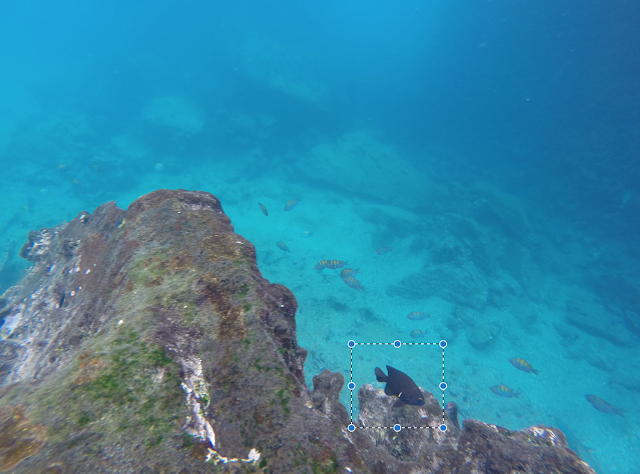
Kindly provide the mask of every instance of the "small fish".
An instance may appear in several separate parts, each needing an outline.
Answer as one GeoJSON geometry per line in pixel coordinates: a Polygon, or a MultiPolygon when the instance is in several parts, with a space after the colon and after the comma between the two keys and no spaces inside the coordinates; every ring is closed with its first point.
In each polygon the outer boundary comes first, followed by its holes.
{"type": "Polygon", "coordinates": [[[289,248],[281,241],[276,243],[277,247],[283,251],[288,252],[290,252],[289,248]]]}
{"type": "Polygon", "coordinates": [[[295,199],[291,200],[285,205],[284,211],[289,211],[291,210],[298,204],[299,200],[295,199]]]}
{"type": "Polygon", "coordinates": [[[597,396],[588,394],[586,397],[590,404],[596,409],[604,413],[609,414],[617,414],[624,417],[622,410],[615,407],[597,396]]]}
{"type": "Polygon", "coordinates": [[[413,321],[418,320],[424,320],[430,317],[430,315],[422,312],[416,311],[412,312],[407,315],[407,318],[413,321]]]}
{"type": "Polygon", "coordinates": [[[354,275],[358,273],[359,271],[358,269],[354,269],[346,268],[342,270],[340,274],[340,278],[344,278],[343,279],[354,275]]]}
{"type": "Polygon", "coordinates": [[[513,390],[506,386],[501,384],[501,385],[494,386],[489,389],[497,395],[507,398],[517,398],[521,395],[520,394],[513,391],[513,390]]]}
{"type": "Polygon", "coordinates": [[[533,368],[528,362],[523,359],[519,358],[511,358],[509,360],[514,367],[525,372],[535,373],[533,374],[539,375],[539,371],[533,368]]]}
{"type": "Polygon", "coordinates": [[[420,330],[416,329],[416,330],[411,331],[410,336],[417,339],[421,339],[425,337],[426,335],[426,333],[420,330]]]}
{"type": "Polygon", "coordinates": [[[410,377],[404,373],[392,367],[387,365],[388,376],[378,367],[375,368],[375,374],[378,382],[386,382],[387,384],[384,391],[387,396],[393,396],[398,397],[393,407],[401,406],[405,404],[417,406],[422,406],[425,404],[423,395],[420,389],[410,377]]]}
{"type": "Polygon", "coordinates": [[[384,246],[379,248],[374,252],[378,255],[382,255],[387,253],[391,251],[392,249],[392,248],[384,246]]]}
{"type": "Polygon", "coordinates": [[[347,278],[343,278],[344,283],[351,288],[355,289],[359,291],[363,291],[365,289],[364,288],[359,281],[352,277],[345,277],[347,278]]]}
{"type": "Polygon", "coordinates": [[[313,236],[314,234],[312,232],[308,231],[304,231],[301,235],[302,238],[308,238],[313,236]]]}
{"type": "Polygon", "coordinates": [[[458,420],[458,410],[457,405],[453,402],[448,402],[445,407],[444,411],[447,416],[452,423],[459,429],[460,429],[459,423],[458,420]]]}
{"type": "Polygon", "coordinates": [[[265,216],[268,216],[268,212],[265,206],[259,202],[258,203],[262,211],[265,216]]]}
{"type": "Polygon", "coordinates": [[[322,260],[315,266],[315,270],[319,270],[320,271],[327,267],[327,263],[329,263],[329,260],[322,260]]]}
{"type": "Polygon", "coordinates": [[[338,269],[344,267],[349,262],[343,261],[335,260],[331,260],[326,262],[326,268],[333,269],[338,269]]]}

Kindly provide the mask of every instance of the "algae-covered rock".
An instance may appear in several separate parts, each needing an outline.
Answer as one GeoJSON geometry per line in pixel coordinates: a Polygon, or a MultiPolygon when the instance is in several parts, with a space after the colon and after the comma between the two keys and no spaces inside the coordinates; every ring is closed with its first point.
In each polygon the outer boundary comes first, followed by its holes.
{"type": "Polygon", "coordinates": [[[446,263],[426,266],[419,272],[403,278],[397,284],[389,286],[386,291],[389,296],[398,296],[411,300],[422,300],[430,297],[437,296],[454,303],[473,308],[481,308],[486,304],[488,289],[483,275],[472,262],[468,262],[464,265],[448,262],[446,263]]]}
{"type": "Polygon", "coordinates": [[[573,326],[594,337],[602,338],[611,342],[624,346],[632,347],[637,345],[638,341],[638,337],[634,334],[626,330],[624,319],[619,315],[609,310],[597,302],[589,294],[582,298],[576,298],[566,303],[565,321],[573,326]]]}
{"type": "MultiPolygon", "coordinates": [[[[304,380],[303,365],[307,352],[297,344],[295,318],[297,300],[287,288],[267,282],[258,271],[254,245],[235,233],[217,198],[207,193],[163,190],[141,197],[125,211],[108,202],[91,214],[84,212],[67,224],[32,232],[20,255],[34,263],[27,277],[4,295],[0,349],[0,406],[6,411],[21,403],[24,418],[48,433],[48,442],[38,450],[34,449],[11,472],[33,473],[55,468],[67,472],[217,472],[226,471],[303,472],[312,468],[320,472],[363,464],[334,421],[315,408],[304,380]]],[[[34,435],[33,446],[45,439],[34,435]]]]}
{"type": "Polygon", "coordinates": [[[305,179],[336,187],[348,193],[368,196],[378,201],[391,202],[405,208],[422,210],[432,208],[443,193],[439,186],[427,180],[419,173],[411,162],[377,137],[375,131],[363,129],[348,133],[334,141],[320,143],[299,159],[295,166],[297,170],[305,179]]]}
{"type": "Polygon", "coordinates": [[[568,448],[565,436],[559,429],[542,426],[534,426],[520,431],[516,431],[470,419],[464,420],[462,430],[452,422],[432,394],[423,390],[425,405],[420,407],[406,405],[394,409],[394,398],[386,396],[382,389],[376,389],[370,385],[364,385],[359,389],[358,398],[361,407],[365,407],[355,425],[359,427],[349,436],[374,472],[380,474],[425,472],[443,474],[491,473],[500,474],[553,472],[579,474],[595,474],[593,470],[568,448]],[[393,427],[396,423],[402,428],[398,431],[392,428],[382,429],[375,427],[393,427]],[[441,425],[445,425],[447,430],[440,430],[441,425]]]}
{"type": "Polygon", "coordinates": [[[531,228],[527,218],[524,205],[519,198],[514,195],[503,192],[494,187],[477,181],[472,187],[473,193],[484,198],[483,205],[477,207],[474,213],[474,217],[481,225],[490,226],[494,226],[506,234],[516,238],[522,238],[526,236],[531,232],[531,228]]]}

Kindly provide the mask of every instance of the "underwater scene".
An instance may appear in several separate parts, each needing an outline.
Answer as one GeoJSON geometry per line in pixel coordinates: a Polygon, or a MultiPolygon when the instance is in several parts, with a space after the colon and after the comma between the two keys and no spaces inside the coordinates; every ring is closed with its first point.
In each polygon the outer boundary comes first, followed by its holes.
{"type": "MultiPolygon", "coordinates": [[[[308,386],[323,369],[341,373],[356,386],[353,394],[345,384],[339,397],[354,422],[360,413],[356,391],[366,383],[382,389],[396,368],[443,403],[456,402],[460,421],[469,418],[515,430],[543,424],[564,431],[570,448],[599,474],[640,474],[640,208],[640,4],[626,0],[578,2],[493,0],[446,2],[442,0],[293,2],[136,0],[36,2],[29,0],[6,5],[0,18],[0,178],[0,294],[17,284],[30,264],[19,255],[30,231],[64,223],[111,200],[124,210],[138,197],[158,189],[200,190],[216,195],[236,232],[255,246],[261,275],[292,290],[298,303],[296,318],[298,343],[309,351],[304,367],[308,386]]],[[[13,319],[0,315],[1,337],[10,337],[13,319]]],[[[399,382],[397,396],[413,387],[399,382]]]]}

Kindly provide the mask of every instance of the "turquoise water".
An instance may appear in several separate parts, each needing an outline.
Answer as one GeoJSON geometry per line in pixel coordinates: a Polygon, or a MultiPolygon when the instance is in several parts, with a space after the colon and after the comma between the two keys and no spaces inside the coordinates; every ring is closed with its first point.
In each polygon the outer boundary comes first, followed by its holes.
{"type": "MultiPolygon", "coordinates": [[[[540,423],[562,428],[574,450],[599,473],[634,473],[640,471],[640,370],[639,161],[636,44],[637,6],[627,2],[576,7],[568,2],[465,2],[457,4],[410,2],[398,6],[377,2],[325,3],[321,5],[240,3],[232,7],[202,2],[81,3],[66,1],[53,8],[28,2],[10,8],[0,21],[3,66],[0,75],[0,156],[3,203],[0,209],[0,291],[15,283],[26,264],[16,255],[29,230],[57,224],[112,199],[124,208],[139,196],[159,188],[199,189],[218,196],[237,231],[255,245],[263,277],[291,288],[298,300],[298,338],[309,353],[306,365],[307,382],[324,368],[351,376],[348,342],[447,342],[444,365],[447,401],[456,401],[462,418],[474,418],[516,430],[540,423]],[[346,260],[364,291],[349,287],[339,278],[340,269],[314,270],[320,260],[346,260]],[[595,410],[584,396],[593,393],[623,411],[624,416],[595,410]],[[518,371],[508,360],[515,357],[526,359],[540,374],[518,371]],[[517,398],[502,398],[489,389],[502,383],[521,395],[517,398]],[[406,316],[416,310],[431,316],[414,322],[406,316]],[[421,340],[409,336],[416,328],[426,334],[421,340]],[[283,210],[292,199],[300,200],[292,210],[283,210]]],[[[441,399],[442,351],[434,346],[357,346],[353,350],[353,382],[384,387],[375,380],[374,368],[391,364],[441,399]]],[[[346,387],[341,400],[357,416],[357,397],[352,408],[346,387]]]]}

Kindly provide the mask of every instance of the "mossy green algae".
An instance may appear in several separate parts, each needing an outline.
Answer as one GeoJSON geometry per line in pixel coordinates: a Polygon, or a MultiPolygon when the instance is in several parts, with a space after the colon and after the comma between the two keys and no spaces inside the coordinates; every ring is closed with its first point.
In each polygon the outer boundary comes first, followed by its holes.
{"type": "Polygon", "coordinates": [[[115,431],[131,430],[145,446],[159,444],[164,437],[180,427],[180,413],[184,407],[184,394],[179,376],[179,367],[166,354],[165,350],[152,343],[144,342],[134,331],[126,331],[123,335],[115,340],[109,352],[101,355],[107,359],[106,366],[94,380],[79,384],[70,384],[68,393],[69,419],[76,424],[96,424],[95,428],[100,430],[115,431]],[[101,426],[105,420],[109,420],[105,425],[101,426]]]}
{"type": "Polygon", "coordinates": [[[47,381],[37,386],[21,386],[4,396],[2,405],[20,400],[30,408],[30,415],[33,421],[47,426],[50,445],[60,445],[62,450],[74,448],[73,440],[79,436],[86,437],[90,432],[101,435],[93,439],[91,449],[95,450],[116,445],[153,447],[182,434],[181,427],[189,413],[179,376],[180,368],[167,354],[165,349],[146,339],[137,331],[130,328],[116,327],[109,331],[109,337],[97,336],[89,347],[70,361],[47,381]],[[98,370],[87,370],[87,360],[98,370]]]}

